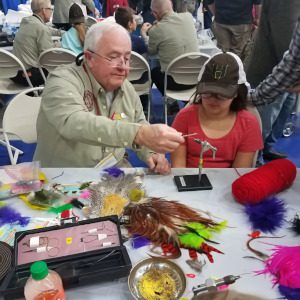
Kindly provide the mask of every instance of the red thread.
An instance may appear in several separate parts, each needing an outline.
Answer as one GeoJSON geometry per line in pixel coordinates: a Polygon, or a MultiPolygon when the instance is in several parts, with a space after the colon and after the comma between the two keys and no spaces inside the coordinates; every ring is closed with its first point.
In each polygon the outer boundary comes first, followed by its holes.
{"type": "Polygon", "coordinates": [[[257,169],[240,177],[232,183],[232,192],[237,202],[244,204],[255,204],[260,202],[266,198],[272,195],[282,191],[287,188],[290,187],[295,179],[297,172],[296,166],[292,162],[287,159],[279,159],[270,162],[262,166],[257,169]]]}

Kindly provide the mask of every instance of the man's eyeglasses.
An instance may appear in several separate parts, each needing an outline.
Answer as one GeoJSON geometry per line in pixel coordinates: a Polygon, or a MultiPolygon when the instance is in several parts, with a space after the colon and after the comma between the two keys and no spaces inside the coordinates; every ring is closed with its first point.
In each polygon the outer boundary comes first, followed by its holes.
{"type": "Polygon", "coordinates": [[[88,51],[97,56],[106,60],[112,64],[114,66],[119,66],[124,64],[125,66],[129,66],[130,60],[130,56],[126,57],[120,56],[112,57],[108,57],[95,52],[91,50],[88,50],[88,51]]]}
{"type": "Polygon", "coordinates": [[[219,100],[228,100],[232,98],[218,94],[214,93],[203,93],[201,94],[200,94],[202,98],[206,99],[209,98],[215,98],[219,100]]]}
{"type": "Polygon", "coordinates": [[[43,9],[45,9],[53,11],[54,9],[51,7],[46,7],[43,9]]]}

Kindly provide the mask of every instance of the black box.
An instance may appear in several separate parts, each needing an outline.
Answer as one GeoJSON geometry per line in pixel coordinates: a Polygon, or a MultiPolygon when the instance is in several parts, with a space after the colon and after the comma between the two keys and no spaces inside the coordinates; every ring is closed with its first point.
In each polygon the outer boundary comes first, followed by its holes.
{"type": "Polygon", "coordinates": [[[98,282],[113,280],[113,279],[127,276],[131,269],[132,265],[125,246],[123,246],[120,229],[119,221],[117,216],[110,216],[82,221],[74,224],[66,224],[62,226],[55,226],[21,232],[17,232],[15,238],[13,265],[11,269],[2,282],[0,289],[0,296],[3,296],[5,300],[10,299],[16,299],[24,296],[24,286],[30,274],[30,266],[33,261],[42,260],[46,261],[49,269],[53,270],[60,274],[65,288],[98,282]]]}

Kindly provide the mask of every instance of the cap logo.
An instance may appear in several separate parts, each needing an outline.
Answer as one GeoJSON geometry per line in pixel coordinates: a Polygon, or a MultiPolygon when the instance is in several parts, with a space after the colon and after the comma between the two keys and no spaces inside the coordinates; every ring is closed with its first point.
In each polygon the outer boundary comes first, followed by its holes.
{"type": "Polygon", "coordinates": [[[229,66],[228,64],[224,65],[215,64],[213,67],[213,78],[217,80],[219,80],[225,77],[226,77],[227,71],[227,70],[229,66]]]}

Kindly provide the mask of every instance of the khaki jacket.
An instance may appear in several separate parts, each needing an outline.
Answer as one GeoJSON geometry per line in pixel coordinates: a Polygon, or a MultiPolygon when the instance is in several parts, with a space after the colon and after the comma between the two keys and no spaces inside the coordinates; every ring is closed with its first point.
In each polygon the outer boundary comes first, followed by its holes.
{"type": "Polygon", "coordinates": [[[175,58],[183,54],[190,52],[199,52],[198,45],[197,35],[192,15],[188,12],[184,13],[177,13],[173,12],[170,14],[165,16],[148,31],[149,38],[148,51],[150,55],[158,54],[160,60],[161,70],[163,72],[165,71],[169,63],[175,58]]]}
{"type": "Polygon", "coordinates": [[[28,17],[24,17],[21,22],[20,27],[18,31],[14,40],[13,53],[21,60],[25,67],[27,69],[31,67],[38,67],[38,60],[39,56],[43,51],[53,47],[53,43],[50,35],[58,35],[59,31],[51,28],[45,24],[43,20],[39,16],[34,14],[34,15],[28,17]]]}
{"type": "MultiPolygon", "coordinates": [[[[115,97],[109,109],[107,108],[106,94],[104,90],[94,78],[85,63],[77,67],[75,63],[59,67],[53,71],[48,79],[42,95],[41,106],[37,122],[37,146],[34,159],[40,161],[42,167],[94,167],[103,159],[111,153],[117,162],[122,161],[126,148],[136,148],[133,142],[141,124],[147,123],[140,100],[132,85],[126,80],[115,93],[115,97]]],[[[136,152],[141,160],[145,160],[151,155],[150,151],[143,147],[136,152]]]]}

